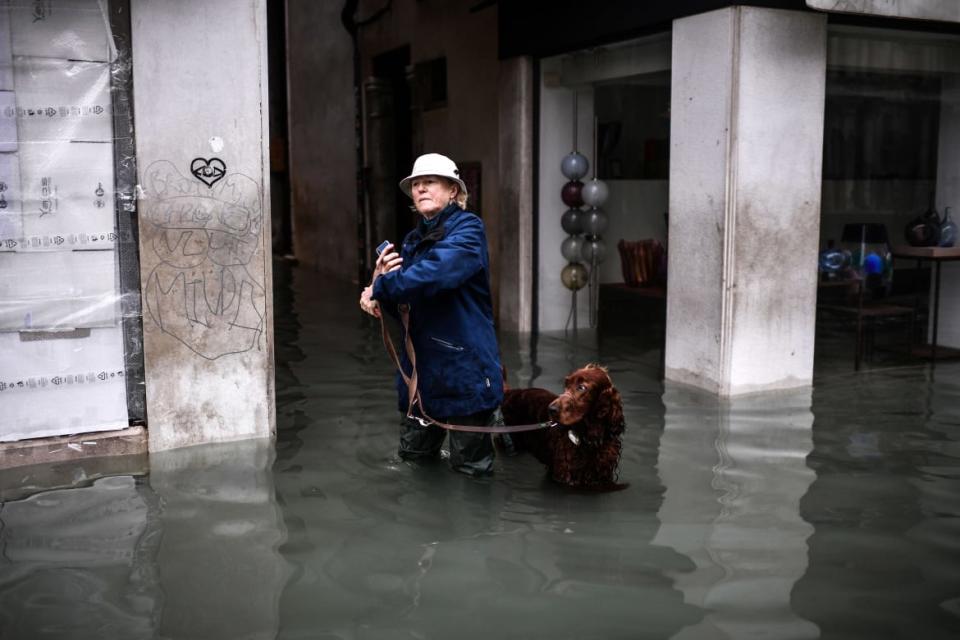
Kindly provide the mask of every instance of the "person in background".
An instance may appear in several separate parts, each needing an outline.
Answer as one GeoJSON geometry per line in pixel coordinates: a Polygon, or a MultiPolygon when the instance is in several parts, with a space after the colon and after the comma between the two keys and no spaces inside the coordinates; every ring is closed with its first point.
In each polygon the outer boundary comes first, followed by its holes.
{"type": "MultiPolygon", "coordinates": [[[[379,317],[381,309],[397,316],[399,304],[409,306],[409,334],[415,349],[422,407],[414,407],[414,412],[450,424],[482,426],[503,425],[499,408],[503,398],[503,381],[493,317],[487,243],[483,222],[466,208],[468,194],[455,163],[445,156],[431,152],[416,159],[411,174],[399,183],[401,190],[412,199],[414,209],[421,217],[416,227],[404,239],[399,253],[389,244],[377,259],[371,284],[361,293],[360,306],[367,313],[379,317]]],[[[397,372],[397,386],[401,419],[399,455],[403,460],[422,461],[438,458],[447,431],[437,425],[424,426],[408,417],[408,392],[403,377],[397,372]]],[[[490,475],[493,470],[494,450],[490,434],[450,431],[449,463],[453,470],[475,476],[490,475]]],[[[403,371],[411,374],[411,364],[404,349],[399,350],[403,371]]]]}

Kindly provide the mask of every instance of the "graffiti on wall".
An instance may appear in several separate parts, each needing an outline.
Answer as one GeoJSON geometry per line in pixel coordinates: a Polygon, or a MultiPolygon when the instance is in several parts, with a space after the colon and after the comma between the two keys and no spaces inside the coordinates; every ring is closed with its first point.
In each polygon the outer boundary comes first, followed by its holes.
{"type": "Polygon", "coordinates": [[[263,285],[249,272],[249,263],[260,247],[263,219],[260,190],[253,178],[237,173],[227,174],[227,165],[219,158],[192,160],[187,177],[170,161],[156,161],[143,174],[142,218],[152,227],[148,236],[157,260],[143,287],[147,314],[161,331],[174,337],[201,357],[213,360],[229,354],[246,352],[258,346],[264,330],[266,297],[263,285]]]}

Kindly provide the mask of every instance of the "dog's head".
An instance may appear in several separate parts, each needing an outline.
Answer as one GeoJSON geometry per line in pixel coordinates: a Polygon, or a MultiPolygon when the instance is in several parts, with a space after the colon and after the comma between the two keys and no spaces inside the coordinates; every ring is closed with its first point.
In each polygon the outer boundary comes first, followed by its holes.
{"type": "Polygon", "coordinates": [[[550,417],[561,425],[568,427],[584,425],[588,441],[599,442],[609,435],[618,435],[624,431],[624,422],[621,397],[605,368],[596,364],[590,364],[573,372],[565,378],[564,391],[549,405],[550,417]]]}

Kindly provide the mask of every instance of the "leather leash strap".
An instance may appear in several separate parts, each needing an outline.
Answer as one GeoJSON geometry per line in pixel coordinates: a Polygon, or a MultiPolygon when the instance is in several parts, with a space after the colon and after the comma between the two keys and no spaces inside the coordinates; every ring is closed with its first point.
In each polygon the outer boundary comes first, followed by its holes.
{"type": "Polygon", "coordinates": [[[521,425],[501,426],[488,426],[458,425],[447,423],[433,419],[425,411],[418,387],[418,378],[415,352],[409,330],[409,305],[399,305],[399,311],[405,337],[405,348],[413,370],[409,376],[404,372],[398,355],[386,325],[382,310],[380,314],[381,332],[384,345],[390,357],[404,381],[408,390],[408,408],[407,417],[417,422],[423,427],[434,425],[450,431],[455,431],[496,434],[504,434],[536,430],[556,426],[554,422],[545,422],[521,425]],[[413,415],[414,406],[418,406],[423,417],[413,415]]]}

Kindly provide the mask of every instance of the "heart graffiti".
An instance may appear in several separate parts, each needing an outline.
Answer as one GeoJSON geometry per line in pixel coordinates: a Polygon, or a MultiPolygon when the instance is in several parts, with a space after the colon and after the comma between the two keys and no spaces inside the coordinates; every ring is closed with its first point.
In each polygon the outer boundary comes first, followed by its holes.
{"type": "Polygon", "coordinates": [[[226,172],[226,165],[221,159],[214,157],[209,159],[199,158],[195,158],[191,163],[190,168],[192,175],[208,186],[211,187],[218,181],[224,177],[226,172]]]}

